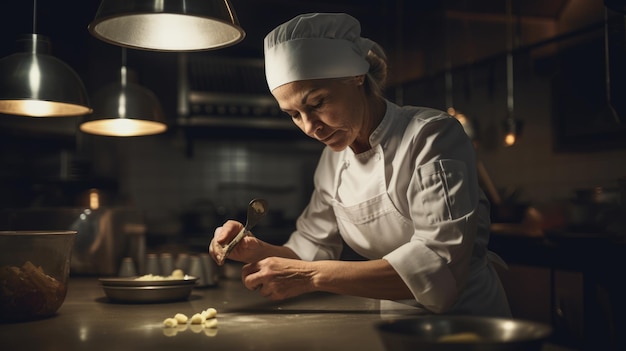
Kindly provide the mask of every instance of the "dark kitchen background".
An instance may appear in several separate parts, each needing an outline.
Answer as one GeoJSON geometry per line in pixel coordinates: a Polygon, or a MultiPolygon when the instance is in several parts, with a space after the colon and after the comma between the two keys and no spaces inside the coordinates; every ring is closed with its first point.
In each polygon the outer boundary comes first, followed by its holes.
{"type": "MultiPolygon", "coordinates": [[[[87,135],[78,131],[79,118],[34,118],[0,115],[0,203],[5,227],[20,214],[24,223],[38,223],[33,213],[70,211],[49,220],[72,223],[72,217],[88,204],[89,194],[97,193],[102,207],[130,209],[146,238],[149,250],[185,246],[204,251],[214,228],[228,218],[245,220],[245,207],[252,197],[265,197],[270,203],[270,214],[255,232],[260,236],[275,243],[283,243],[312,191],[312,175],[322,147],[293,128],[288,117],[279,113],[265,85],[262,64],[262,37],[276,25],[304,12],[348,12],[362,21],[362,34],[380,43],[388,52],[391,73],[387,96],[393,102],[446,109],[451,103],[471,121],[479,156],[493,188],[494,222],[525,224],[531,207],[536,229],[612,233],[620,226],[613,205],[618,204],[620,185],[626,175],[626,109],[623,105],[626,83],[623,15],[605,7],[603,0],[514,0],[508,13],[505,0],[388,1],[336,0],[231,0],[246,35],[244,41],[226,49],[188,54],[127,50],[127,66],[137,73],[138,83],[155,92],[166,113],[169,130],[162,135],[122,138],[87,135]],[[505,121],[513,116],[521,131],[514,146],[504,147],[505,121]],[[514,115],[509,115],[507,83],[514,79],[514,115]],[[513,57],[513,75],[507,75],[507,53],[513,57]]],[[[39,0],[33,32],[33,4],[28,1],[5,1],[0,12],[0,58],[12,54],[17,35],[34,32],[51,38],[53,54],[77,70],[91,96],[106,84],[114,82],[121,63],[121,49],[93,38],[86,29],[100,5],[98,0],[39,0]]],[[[561,271],[554,291],[549,288],[554,282],[553,271],[535,267],[512,267],[517,287],[511,290],[511,301],[518,316],[547,321],[554,317],[549,307],[556,297],[567,307],[566,333],[580,337],[580,275],[561,271]]]]}

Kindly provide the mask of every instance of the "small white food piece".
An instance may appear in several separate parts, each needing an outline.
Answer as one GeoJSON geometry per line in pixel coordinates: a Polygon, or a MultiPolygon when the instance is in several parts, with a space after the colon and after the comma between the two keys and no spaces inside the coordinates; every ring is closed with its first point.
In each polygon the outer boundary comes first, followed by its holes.
{"type": "Polygon", "coordinates": [[[172,271],[172,273],[168,276],[164,276],[158,275],[148,274],[134,278],[134,280],[139,281],[155,281],[172,280],[176,280],[185,279],[185,275],[183,271],[180,269],[176,269],[172,271]]]}
{"type": "Polygon", "coordinates": [[[207,310],[203,311],[203,314],[207,320],[208,319],[215,318],[217,315],[217,310],[214,308],[208,308],[207,310]]]}
{"type": "Polygon", "coordinates": [[[182,279],[184,278],[184,274],[182,270],[180,269],[176,269],[174,270],[173,270],[170,276],[173,279],[182,279]]]}
{"type": "MultiPolygon", "coordinates": [[[[175,331],[169,332],[163,331],[169,336],[174,336],[177,332],[186,330],[188,326],[194,333],[198,333],[205,329],[215,330],[217,327],[217,310],[214,308],[209,308],[199,313],[195,313],[191,318],[182,313],[176,313],[173,318],[166,318],[163,322],[164,329],[176,329],[175,331]]],[[[215,335],[213,332],[209,334],[215,335]]]]}
{"type": "Polygon", "coordinates": [[[196,313],[191,317],[190,322],[192,324],[203,324],[206,319],[200,313],[196,313]]]}
{"type": "Polygon", "coordinates": [[[217,328],[217,325],[218,323],[216,318],[212,318],[207,320],[204,322],[204,327],[207,328],[217,328]]]}
{"type": "Polygon", "coordinates": [[[175,327],[178,325],[178,321],[174,318],[166,318],[163,322],[163,326],[167,328],[170,328],[175,327]]]}
{"type": "Polygon", "coordinates": [[[179,324],[183,324],[187,323],[188,319],[189,318],[185,315],[186,314],[178,313],[174,316],[174,320],[175,318],[179,324]]]}

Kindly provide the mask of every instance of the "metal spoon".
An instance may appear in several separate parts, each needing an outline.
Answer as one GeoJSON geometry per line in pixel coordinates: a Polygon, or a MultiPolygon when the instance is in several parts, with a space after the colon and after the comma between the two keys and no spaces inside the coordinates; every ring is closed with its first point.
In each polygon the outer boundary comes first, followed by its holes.
{"type": "Polygon", "coordinates": [[[222,261],[225,260],[232,251],[236,245],[240,242],[242,238],[246,236],[250,231],[264,216],[267,213],[268,205],[267,201],[263,199],[253,199],[249,204],[247,210],[247,217],[245,225],[242,229],[237,235],[230,243],[225,246],[222,261]]]}

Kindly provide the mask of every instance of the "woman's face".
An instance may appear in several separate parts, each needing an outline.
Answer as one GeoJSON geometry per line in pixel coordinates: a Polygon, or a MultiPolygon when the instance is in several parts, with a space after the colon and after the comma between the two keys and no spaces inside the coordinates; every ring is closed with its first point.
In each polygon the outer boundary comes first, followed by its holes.
{"type": "Polygon", "coordinates": [[[333,79],[319,79],[293,82],[277,87],[272,92],[282,110],[291,116],[294,123],[307,135],[325,144],[335,151],[340,151],[354,144],[359,136],[363,137],[367,140],[369,133],[363,130],[366,100],[363,84],[364,76],[333,79]]]}

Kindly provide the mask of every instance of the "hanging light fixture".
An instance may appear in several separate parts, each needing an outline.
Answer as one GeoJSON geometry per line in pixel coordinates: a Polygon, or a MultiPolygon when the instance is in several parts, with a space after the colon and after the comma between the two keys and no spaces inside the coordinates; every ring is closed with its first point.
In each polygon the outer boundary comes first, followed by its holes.
{"type": "Polygon", "coordinates": [[[240,26],[234,10],[229,0],[102,0],[94,20],[88,27],[90,33],[99,39],[112,44],[130,48],[159,51],[197,51],[221,48],[239,43],[245,36],[245,32],[240,26]]]}
{"type": "Polygon", "coordinates": [[[122,47],[122,65],[120,71],[120,80],[105,87],[96,93],[93,99],[94,113],[85,117],[83,123],[79,126],[80,130],[86,133],[107,136],[117,136],[121,137],[153,135],[165,132],[167,127],[162,109],[156,95],[151,91],[136,83],[136,79],[133,72],[126,67],[126,49],[122,47]]]}
{"type": "Polygon", "coordinates": [[[515,118],[514,107],[514,79],[513,44],[514,33],[513,26],[512,5],[511,0],[507,0],[507,13],[508,17],[507,26],[507,44],[506,67],[507,97],[507,116],[503,124],[505,134],[504,139],[504,146],[512,146],[516,143],[521,131],[523,125],[521,120],[515,118]]]}
{"type": "Polygon", "coordinates": [[[452,60],[450,38],[449,33],[453,32],[450,29],[449,20],[446,19],[445,46],[446,68],[444,77],[445,93],[445,103],[447,107],[446,112],[460,122],[465,132],[473,142],[476,138],[476,134],[472,124],[468,117],[455,108],[453,99],[454,95],[454,79],[452,69],[452,60]]]}
{"type": "Polygon", "coordinates": [[[86,114],[92,111],[90,107],[86,90],[79,76],[72,68],[62,61],[51,55],[51,43],[47,37],[36,34],[36,18],[37,8],[36,0],[33,3],[33,34],[21,36],[17,41],[19,52],[13,54],[0,59],[0,113],[36,117],[76,116],[86,114]]]}
{"type": "Polygon", "coordinates": [[[465,132],[472,141],[475,141],[477,137],[472,123],[468,117],[463,113],[455,108],[453,102],[453,77],[452,73],[450,69],[448,69],[445,74],[446,103],[447,107],[448,105],[446,112],[450,115],[458,120],[461,124],[465,132]]]}

